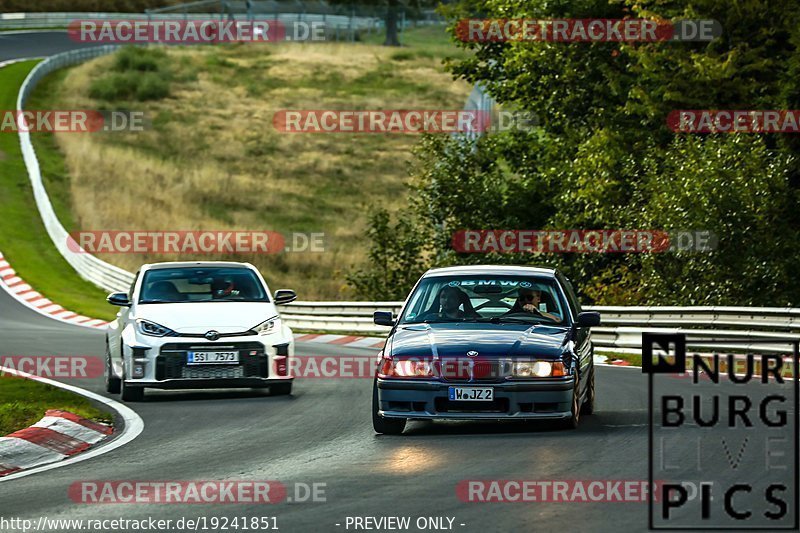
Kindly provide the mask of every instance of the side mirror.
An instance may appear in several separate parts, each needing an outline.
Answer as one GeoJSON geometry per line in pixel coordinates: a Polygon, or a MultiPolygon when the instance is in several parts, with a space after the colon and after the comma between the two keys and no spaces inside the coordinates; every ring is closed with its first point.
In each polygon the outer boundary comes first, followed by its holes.
{"type": "Polygon", "coordinates": [[[576,322],[577,326],[582,327],[592,327],[600,325],[601,317],[599,312],[592,311],[590,312],[583,312],[579,313],[576,322]]]}
{"type": "Polygon", "coordinates": [[[128,297],[127,293],[120,292],[110,294],[107,298],[107,302],[113,305],[123,307],[130,307],[131,303],[128,297]]]}
{"type": "Polygon", "coordinates": [[[282,305],[287,304],[297,299],[297,295],[294,290],[286,289],[280,289],[275,292],[274,297],[274,303],[277,305],[282,305]]]}
{"type": "Polygon", "coordinates": [[[392,327],[396,324],[392,312],[382,311],[376,311],[373,315],[374,324],[383,326],[387,326],[392,327]]]}

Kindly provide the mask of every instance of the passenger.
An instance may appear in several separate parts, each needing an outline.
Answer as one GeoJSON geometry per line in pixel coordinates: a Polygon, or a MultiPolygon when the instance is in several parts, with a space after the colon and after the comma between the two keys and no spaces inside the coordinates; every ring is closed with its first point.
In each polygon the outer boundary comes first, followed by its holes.
{"type": "Polygon", "coordinates": [[[147,300],[156,300],[170,302],[178,302],[182,300],[182,295],[171,281],[156,281],[151,284],[145,296],[147,300]]]}

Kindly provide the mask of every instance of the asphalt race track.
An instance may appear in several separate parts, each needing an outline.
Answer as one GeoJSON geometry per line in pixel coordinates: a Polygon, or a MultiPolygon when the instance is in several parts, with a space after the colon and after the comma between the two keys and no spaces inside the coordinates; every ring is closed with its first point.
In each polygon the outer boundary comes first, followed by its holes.
{"type": "Polygon", "coordinates": [[[52,31],[38,31],[36,32],[0,32],[0,61],[23,58],[43,57],[83,47],[92,46],[92,44],[81,43],[73,41],[69,38],[66,32],[52,31]]]}
{"type": "MultiPolygon", "coordinates": [[[[375,436],[370,419],[371,381],[362,379],[312,380],[297,382],[292,397],[272,397],[248,391],[203,392],[149,391],[145,403],[131,405],[145,421],[145,430],[135,441],[106,455],[85,462],[0,484],[0,506],[5,516],[63,518],[142,517],[174,518],[204,516],[277,516],[281,531],[340,531],[346,517],[370,515],[455,516],[463,531],[506,531],[547,521],[579,517],[586,531],[619,530],[622,523],[638,531],[646,522],[646,504],[615,503],[613,522],[608,521],[608,504],[575,503],[531,504],[484,504],[459,502],[454,489],[462,479],[647,479],[646,380],[634,369],[599,368],[598,373],[599,415],[585,418],[579,431],[566,433],[543,428],[538,431],[516,424],[411,424],[404,437],[375,436]],[[87,480],[237,480],[241,479],[278,480],[288,486],[294,483],[326,483],[327,502],[267,506],[85,505],[73,503],[66,492],[73,482],[87,480]]],[[[0,293],[0,355],[79,355],[104,353],[104,333],[59,323],[24,308],[6,294],[0,293]]],[[[340,348],[307,344],[296,347],[299,355],[343,354],[340,348]]],[[[102,380],[72,380],[87,390],[103,392],[102,380]]],[[[348,350],[347,355],[372,354],[370,350],[348,350]]]]}
{"type": "MultiPolygon", "coordinates": [[[[648,509],[646,502],[466,503],[457,498],[456,487],[463,480],[648,480],[648,401],[646,377],[638,369],[602,367],[597,368],[597,414],[583,418],[577,431],[556,431],[545,425],[474,423],[411,423],[402,437],[378,436],[372,431],[370,413],[372,381],[368,379],[310,379],[296,382],[291,397],[273,397],[253,391],[148,391],[145,403],[128,404],[144,419],[145,429],[136,440],[101,457],[0,484],[0,515],[6,517],[64,519],[144,518],[169,519],[208,517],[276,517],[281,532],[346,532],[346,517],[389,516],[432,517],[452,517],[455,531],[647,531],[648,509]],[[89,480],[190,481],[278,480],[288,487],[291,498],[295,483],[325,483],[325,502],[284,502],[273,505],[169,505],[125,504],[95,505],[74,503],[67,494],[71,483],[89,480]]],[[[103,355],[104,332],[63,324],[34,313],[0,290],[0,355],[103,355]]],[[[27,57],[52,53],[72,44],[63,33],[0,35],[0,58],[27,57]]],[[[748,482],[764,476],[764,455],[746,452],[737,468],[713,474],[729,482],[748,482]]],[[[376,351],[298,343],[297,355],[373,355],[376,351]]],[[[673,457],[693,458],[697,451],[688,437],[671,451],[673,457]]],[[[103,394],[102,379],[73,380],[72,384],[103,394]]],[[[722,427],[718,434],[735,451],[742,439],[722,427]]],[[[688,386],[688,380],[672,379],[675,389],[688,386]]]]}

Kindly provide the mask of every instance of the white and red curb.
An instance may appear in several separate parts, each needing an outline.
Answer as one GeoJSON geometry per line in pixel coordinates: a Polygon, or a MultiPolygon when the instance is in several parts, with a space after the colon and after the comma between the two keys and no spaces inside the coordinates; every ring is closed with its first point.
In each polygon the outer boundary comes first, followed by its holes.
{"type": "MultiPolygon", "coordinates": [[[[83,316],[65,309],[59,305],[54,303],[35,290],[19,276],[0,252],[0,287],[24,305],[48,317],[72,324],[96,328],[105,328],[108,323],[102,320],[83,316]]],[[[301,342],[332,344],[360,348],[382,348],[385,340],[377,337],[316,334],[296,334],[295,340],[301,342]]]]}
{"type": "Polygon", "coordinates": [[[350,336],[346,335],[324,334],[296,334],[293,339],[297,342],[310,343],[315,344],[319,343],[336,345],[353,348],[383,348],[386,340],[378,337],[350,336]]]}
{"type": "Polygon", "coordinates": [[[64,322],[94,328],[103,328],[107,327],[107,322],[99,319],[95,319],[78,314],[65,309],[59,305],[54,303],[35,290],[19,276],[0,252],[0,287],[21,303],[39,313],[54,319],[64,322]]]}
{"type": "Polygon", "coordinates": [[[87,450],[113,433],[112,427],[85,419],[66,411],[48,410],[40,421],[29,427],[0,438],[0,478],[20,471],[60,461],[87,450]]]}

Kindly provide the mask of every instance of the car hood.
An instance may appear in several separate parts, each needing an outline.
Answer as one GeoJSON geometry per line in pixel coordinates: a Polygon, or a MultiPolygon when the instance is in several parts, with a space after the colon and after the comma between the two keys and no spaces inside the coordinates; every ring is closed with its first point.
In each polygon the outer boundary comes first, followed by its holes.
{"type": "Polygon", "coordinates": [[[266,320],[277,315],[274,304],[265,302],[195,302],[191,303],[170,303],[137,305],[135,318],[149,320],[180,333],[205,333],[210,330],[215,330],[221,333],[229,333],[244,332],[266,320]]]}
{"type": "Polygon", "coordinates": [[[539,325],[505,324],[445,323],[447,324],[418,324],[399,326],[391,339],[391,355],[395,357],[429,357],[435,355],[442,358],[455,357],[466,357],[467,351],[477,351],[480,357],[533,357],[551,359],[557,359],[563,354],[569,328],[539,325]]]}

